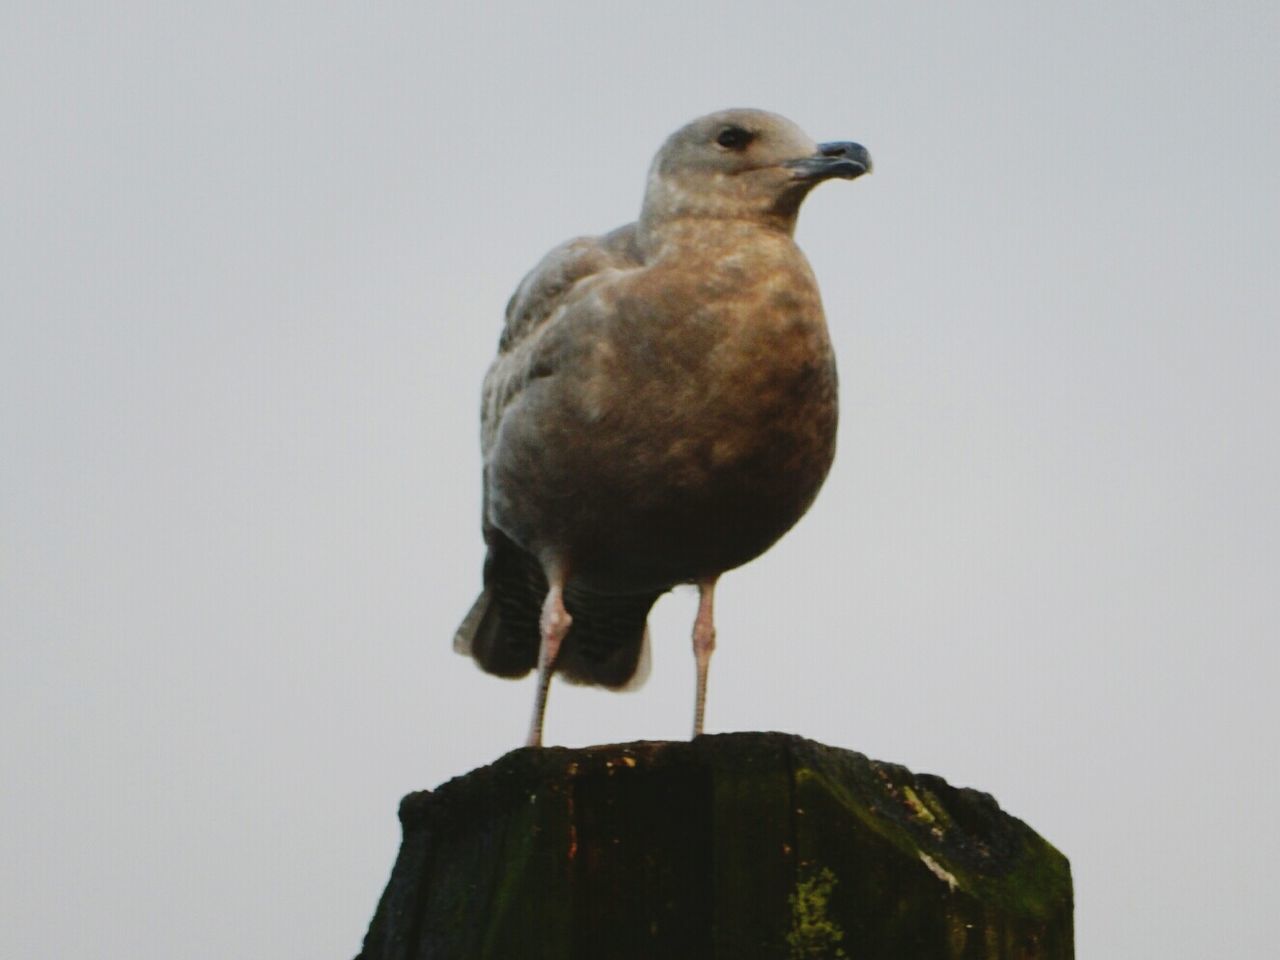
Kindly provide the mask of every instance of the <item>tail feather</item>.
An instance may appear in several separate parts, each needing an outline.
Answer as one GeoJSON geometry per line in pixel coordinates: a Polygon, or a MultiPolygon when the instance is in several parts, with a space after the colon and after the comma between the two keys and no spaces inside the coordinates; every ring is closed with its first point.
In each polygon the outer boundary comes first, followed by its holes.
{"type": "Polygon", "coordinates": [[[538,651],[538,636],[535,628],[533,642],[528,642],[526,631],[511,631],[504,629],[499,604],[495,602],[492,590],[486,587],[477,599],[455,634],[453,645],[455,652],[470,656],[487,672],[506,678],[517,678],[525,676],[536,666],[538,651]]]}
{"type": "MultiPolygon", "coordinates": [[[[508,678],[522,677],[536,667],[540,642],[539,616],[549,586],[537,560],[494,531],[485,565],[485,588],[455,633],[454,650],[471,656],[484,671],[508,678]]],[[[647,616],[661,592],[627,595],[607,595],[585,590],[570,583],[565,590],[565,605],[574,621],[561,647],[555,670],[571,682],[603,686],[614,689],[633,689],[644,682],[649,666],[647,616]]]]}
{"type": "Polygon", "coordinates": [[[582,591],[571,586],[566,591],[565,604],[573,619],[573,624],[561,649],[556,671],[572,683],[604,686],[613,689],[633,689],[641,684],[647,674],[647,616],[660,594],[609,596],[582,591]]]}

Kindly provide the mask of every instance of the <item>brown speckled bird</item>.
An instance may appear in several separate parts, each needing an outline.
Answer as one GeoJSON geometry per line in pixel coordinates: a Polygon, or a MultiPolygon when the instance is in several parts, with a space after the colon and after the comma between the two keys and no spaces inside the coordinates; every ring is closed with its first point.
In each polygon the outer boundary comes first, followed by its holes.
{"type": "Polygon", "coordinates": [[[694,736],[702,732],[708,664],[715,638],[711,601],[718,576],[760,555],[797,522],[813,501],[833,460],[837,419],[837,373],[816,281],[792,237],[800,204],[815,185],[830,178],[853,179],[871,170],[869,153],[855,142],[816,144],[789,120],[760,110],[736,109],[698,118],[669,137],[652,163],[640,219],[603,236],[576,238],[552,250],[522,281],[508,305],[497,357],[483,382],[483,532],[488,547],[483,591],[457,632],[454,646],[492,674],[517,678],[537,667],[539,684],[527,743],[539,746],[548,688],[554,672],[573,682],[621,688],[641,683],[647,670],[647,615],[657,598],[677,584],[697,584],[701,597],[692,635],[697,671],[694,736]]]}

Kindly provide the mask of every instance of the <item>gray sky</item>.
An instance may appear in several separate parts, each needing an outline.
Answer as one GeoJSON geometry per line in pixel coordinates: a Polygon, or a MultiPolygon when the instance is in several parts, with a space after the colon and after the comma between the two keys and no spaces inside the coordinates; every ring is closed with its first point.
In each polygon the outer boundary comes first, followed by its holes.
{"type": "MultiPolygon", "coordinates": [[[[183,958],[347,957],[356,951],[398,848],[398,797],[491,761],[522,740],[533,686],[486,677],[448,644],[480,584],[478,392],[509,292],[551,244],[633,219],[651,154],[674,127],[713,108],[754,105],[787,114],[817,139],[859,139],[877,160],[874,177],[822,186],[805,205],[798,236],[821,282],[843,377],[838,463],[814,509],[770,554],[722,581],[707,727],[791,731],[987,790],[1072,858],[1081,957],[1268,956],[1280,801],[1275,638],[1280,615],[1280,370],[1279,8],[1274,3],[621,4],[303,5],[6,4],[0,26],[0,640],[0,956],[183,958]]],[[[680,590],[654,612],[655,671],[643,691],[623,696],[555,686],[547,740],[563,744],[686,737],[691,717],[693,592],[680,590]]]]}

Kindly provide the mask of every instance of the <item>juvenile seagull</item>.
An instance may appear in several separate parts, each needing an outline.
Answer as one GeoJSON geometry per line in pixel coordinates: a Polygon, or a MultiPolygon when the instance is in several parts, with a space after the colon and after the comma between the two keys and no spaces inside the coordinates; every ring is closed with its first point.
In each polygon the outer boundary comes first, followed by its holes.
{"type": "Polygon", "coordinates": [[[709,658],[714,647],[713,595],[718,576],[762,554],[798,520],[813,501],[833,460],[837,418],[837,374],[815,277],[792,237],[800,204],[814,186],[830,178],[853,179],[871,170],[870,154],[856,142],[815,143],[788,119],[758,110],[734,109],[698,118],[669,137],[652,162],[639,220],[602,236],[575,238],[552,250],[523,280],[509,302],[498,354],[484,380],[482,409],[484,576],[484,589],[458,630],[454,646],[492,674],[520,678],[536,666],[539,680],[527,744],[539,746],[550,679],[557,671],[570,681],[619,689],[642,682],[648,666],[647,615],[657,598],[677,584],[696,583],[701,597],[692,635],[697,668],[694,735],[702,733],[709,658]]]}

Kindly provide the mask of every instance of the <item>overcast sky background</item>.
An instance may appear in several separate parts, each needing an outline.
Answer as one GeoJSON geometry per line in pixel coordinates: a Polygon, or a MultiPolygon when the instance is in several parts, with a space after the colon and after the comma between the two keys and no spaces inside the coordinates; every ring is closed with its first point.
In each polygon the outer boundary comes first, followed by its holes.
{"type": "MultiPolygon", "coordinates": [[[[0,20],[0,767],[0,956],[78,958],[342,958],[356,953],[398,848],[398,798],[490,762],[522,741],[534,684],[493,679],[450,651],[450,636],[480,587],[478,393],[511,289],[550,245],[634,219],[652,152],[677,125],[721,106],[758,106],[787,114],[817,139],[856,139],[873,152],[875,176],[821,186],[807,201],[797,234],[820,279],[842,372],[842,421],[837,464],[810,515],[767,556],[721,581],[708,730],[787,730],[989,791],[1071,857],[1081,958],[1271,955],[1280,798],[1276,633],[1280,617],[1280,282],[1280,5],[1164,2],[374,5],[8,3],[0,20]]],[[[653,618],[655,673],[635,695],[553,687],[547,741],[563,745],[686,737],[692,714],[691,589],[661,600],[653,618]]]]}

